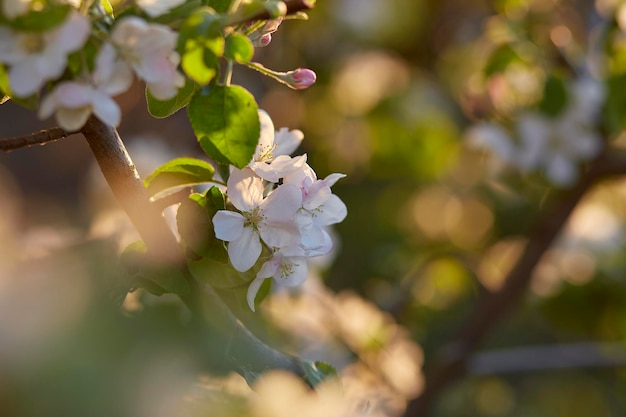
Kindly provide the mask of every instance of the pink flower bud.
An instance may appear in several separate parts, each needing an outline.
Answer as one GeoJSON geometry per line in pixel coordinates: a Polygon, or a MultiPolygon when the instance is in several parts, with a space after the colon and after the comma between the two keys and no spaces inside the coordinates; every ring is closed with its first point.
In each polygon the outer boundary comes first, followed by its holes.
{"type": "Polygon", "coordinates": [[[270,43],[272,39],[272,35],[270,33],[266,33],[259,38],[255,46],[264,47],[265,47],[270,44],[270,43]]]}
{"type": "Polygon", "coordinates": [[[287,81],[290,86],[295,89],[305,89],[309,87],[314,84],[316,80],[316,76],[315,72],[309,69],[305,68],[299,68],[295,70],[288,73],[288,79],[287,81]]]}

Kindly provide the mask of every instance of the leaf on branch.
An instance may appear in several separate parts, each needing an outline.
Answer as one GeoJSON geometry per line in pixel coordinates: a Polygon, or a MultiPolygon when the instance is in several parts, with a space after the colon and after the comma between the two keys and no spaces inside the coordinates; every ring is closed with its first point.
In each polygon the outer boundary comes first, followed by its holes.
{"type": "Polygon", "coordinates": [[[126,268],[134,285],[140,287],[153,294],[158,296],[166,293],[181,294],[185,294],[189,292],[190,288],[183,271],[178,266],[168,265],[156,265],[147,259],[146,254],[146,248],[143,241],[137,241],[128,246],[121,255],[121,262],[126,268]]]}
{"type": "Polygon", "coordinates": [[[239,168],[245,167],[251,160],[256,148],[260,133],[260,123],[258,115],[258,107],[252,95],[246,90],[239,86],[212,86],[208,92],[198,92],[192,99],[188,108],[189,117],[192,127],[201,146],[205,153],[218,163],[231,164],[239,168]]]}
{"type": "Polygon", "coordinates": [[[165,191],[191,185],[204,183],[212,181],[215,171],[212,165],[205,161],[193,158],[184,157],[182,158],[177,158],[164,164],[158,168],[144,180],[144,184],[147,188],[151,196],[155,196],[165,191]]]}
{"type": "Polygon", "coordinates": [[[217,187],[213,187],[207,191],[205,195],[197,194],[193,194],[187,199],[182,202],[177,213],[177,227],[182,240],[192,252],[201,257],[207,257],[219,262],[228,263],[228,256],[226,251],[222,242],[215,237],[212,220],[213,217],[218,210],[224,209],[224,196],[217,187]]]}
{"type": "Polygon", "coordinates": [[[337,378],[338,374],[337,370],[331,365],[325,362],[319,361],[314,362],[304,361],[302,364],[304,368],[305,372],[305,380],[311,387],[315,387],[321,383],[329,378],[336,378],[338,382],[340,380],[337,378]]]}
{"type": "Polygon", "coordinates": [[[250,61],[254,54],[254,47],[248,37],[239,33],[233,33],[226,38],[226,42],[224,54],[226,57],[240,63],[245,63],[250,61]]]}
{"type": "Polygon", "coordinates": [[[186,79],[185,85],[179,89],[177,95],[171,99],[164,101],[154,98],[146,87],[146,97],[148,110],[153,117],[158,118],[164,118],[168,117],[184,107],[188,105],[193,95],[197,90],[197,85],[189,79],[186,79]]]}

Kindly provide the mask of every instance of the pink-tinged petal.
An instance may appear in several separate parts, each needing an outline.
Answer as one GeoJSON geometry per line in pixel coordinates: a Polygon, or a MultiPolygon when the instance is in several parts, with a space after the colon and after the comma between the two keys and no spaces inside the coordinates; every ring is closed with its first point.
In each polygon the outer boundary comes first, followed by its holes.
{"type": "Polygon", "coordinates": [[[340,179],[346,177],[346,175],[344,174],[338,173],[334,173],[329,175],[323,180],[329,187],[331,187],[340,179]]]}
{"type": "Polygon", "coordinates": [[[294,222],[277,222],[275,223],[264,223],[259,226],[259,233],[264,242],[269,246],[273,248],[280,248],[297,244],[299,243],[301,239],[299,226],[294,222]]]}
{"type": "Polygon", "coordinates": [[[59,108],[56,112],[56,119],[60,127],[64,129],[69,132],[78,131],[84,125],[91,114],[91,108],[87,106],[84,107],[68,109],[70,108],[59,108]]]}
{"type": "Polygon", "coordinates": [[[294,184],[299,187],[301,187],[305,179],[309,179],[312,183],[313,182],[317,181],[317,176],[313,169],[307,164],[303,165],[302,169],[291,172],[283,178],[283,182],[286,184],[294,184]]]}
{"type": "Polygon", "coordinates": [[[323,180],[318,180],[309,187],[305,188],[303,191],[304,194],[303,199],[303,207],[308,210],[313,210],[325,203],[328,199],[332,193],[330,188],[323,180]]]}
{"type": "Polygon", "coordinates": [[[281,252],[276,252],[269,260],[264,263],[259,271],[256,276],[256,278],[269,278],[273,277],[276,273],[283,259],[281,252]]]}
{"type": "Polygon", "coordinates": [[[164,101],[174,98],[177,94],[179,89],[184,85],[184,78],[181,73],[175,72],[166,82],[158,83],[148,83],[147,86],[150,92],[156,99],[164,101]]]}
{"type": "Polygon", "coordinates": [[[286,128],[282,128],[275,133],[274,140],[275,145],[274,154],[277,155],[291,155],[300,145],[304,137],[303,133],[299,130],[289,130],[286,128]]]}
{"type": "Polygon", "coordinates": [[[50,117],[55,111],[58,105],[57,99],[55,95],[52,93],[44,97],[40,104],[38,115],[39,119],[44,119],[50,117]]]}
{"type": "Polygon", "coordinates": [[[114,44],[127,46],[132,45],[137,42],[140,37],[148,30],[148,23],[144,20],[135,16],[129,16],[118,20],[111,33],[111,39],[114,44]]]}
{"type": "Polygon", "coordinates": [[[214,216],[212,220],[216,237],[221,240],[229,242],[240,238],[243,233],[245,218],[240,214],[235,212],[224,210],[219,210],[214,216]]]}
{"type": "Polygon", "coordinates": [[[28,52],[20,47],[23,38],[31,36],[35,36],[30,34],[19,34],[4,26],[0,26],[0,62],[3,62],[12,65],[20,62],[27,58],[28,52]]]}
{"type": "Polygon", "coordinates": [[[16,97],[28,97],[39,91],[45,81],[41,75],[37,70],[35,66],[31,65],[30,66],[28,61],[12,67],[9,72],[9,80],[11,91],[16,97]]]}
{"type": "Polygon", "coordinates": [[[261,179],[256,176],[253,171],[248,168],[242,170],[234,168],[229,177],[227,185],[227,193],[230,200],[235,207],[241,211],[247,212],[252,210],[260,204],[263,200],[263,185],[261,179]]]}
{"type": "Polygon", "coordinates": [[[333,194],[332,194],[318,210],[313,218],[315,223],[320,226],[326,226],[338,223],[344,220],[347,215],[347,207],[340,198],[333,194]]]}
{"type": "Polygon", "coordinates": [[[68,81],[59,84],[52,93],[56,95],[59,106],[67,108],[78,108],[92,105],[94,89],[89,85],[68,81]]]}
{"type": "Polygon", "coordinates": [[[230,242],[228,248],[229,257],[234,268],[240,272],[244,272],[250,269],[257,261],[262,251],[262,246],[258,235],[251,227],[244,227],[240,238],[230,242]]]}
{"type": "Polygon", "coordinates": [[[290,184],[283,184],[274,190],[259,206],[268,222],[285,222],[290,221],[296,212],[301,207],[302,201],[302,194],[300,190],[297,186],[290,184]]]}
{"type": "Polygon", "coordinates": [[[266,278],[256,277],[250,284],[248,289],[246,298],[250,308],[254,313],[255,309],[255,302],[256,296],[260,288],[264,282],[266,278]]]}
{"type": "Polygon", "coordinates": [[[91,27],[90,21],[84,16],[73,10],[70,14],[67,20],[63,23],[61,27],[47,35],[47,39],[58,52],[66,55],[79,49],[84,45],[89,35],[91,27]]]}
{"type": "Polygon", "coordinates": [[[117,127],[121,120],[121,111],[118,105],[111,97],[104,93],[96,90],[94,93],[92,106],[93,112],[101,121],[110,126],[117,127]]]}
{"type": "Polygon", "coordinates": [[[160,53],[152,53],[146,56],[142,56],[140,64],[136,69],[139,76],[147,82],[152,83],[165,83],[173,79],[177,71],[173,63],[169,60],[167,56],[159,52],[160,53]]]}

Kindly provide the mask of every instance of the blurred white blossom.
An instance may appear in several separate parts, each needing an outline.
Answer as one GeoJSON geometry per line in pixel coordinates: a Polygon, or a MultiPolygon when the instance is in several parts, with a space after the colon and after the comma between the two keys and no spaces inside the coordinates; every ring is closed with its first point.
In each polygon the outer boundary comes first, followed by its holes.
{"type": "Polygon", "coordinates": [[[16,31],[5,26],[0,26],[0,62],[9,65],[9,81],[12,94],[18,97],[27,97],[37,92],[47,81],[57,79],[63,72],[67,63],[67,56],[71,53],[80,49],[85,43],[89,35],[91,27],[89,20],[73,9],[65,21],[59,26],[49,31],[41,32],[26,32],[16,31]]]}
{"type": "Polygon", "coordinates": [[[569,90],[569,100],[565,109],[555,117],[550,117],[538,111],[527,111],[520,114],[515,122],[514,128],[508,131],[503,127],[493,123],[483,123],[470,128],[467,135],[472,146],[488,149],[504,162],[524,172],[542,170],[549,181],[557,186],[564,187],[572,185],[578,178],[579,164],[596,156],[602,148],[602,140],[595,128],[594,124],[604,97],[603,87],[595,80],[585,78],[577,81],[569,90]]]}

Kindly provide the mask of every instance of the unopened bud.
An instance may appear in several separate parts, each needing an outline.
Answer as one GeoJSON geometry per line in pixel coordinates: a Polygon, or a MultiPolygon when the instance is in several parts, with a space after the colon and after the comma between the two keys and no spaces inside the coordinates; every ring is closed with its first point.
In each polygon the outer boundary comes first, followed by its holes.
{"type": "Polygon", "coordinates": [[[316,80],[316,76],[315,72],[310,69],[304,68],[299,68],[295,70],[287,73],[286,81],[289,86],[295,89],[305,89],[309,87],[314,84],[316,80]]]}
{"type": "Polygon", "coordinates": [[[272,39],[272,35],[269,33],[267,33],[263,35],[256,41],[258,42],[252,43],[256,46],[261,47],[265,47],[270,44],[272,39]]]}

